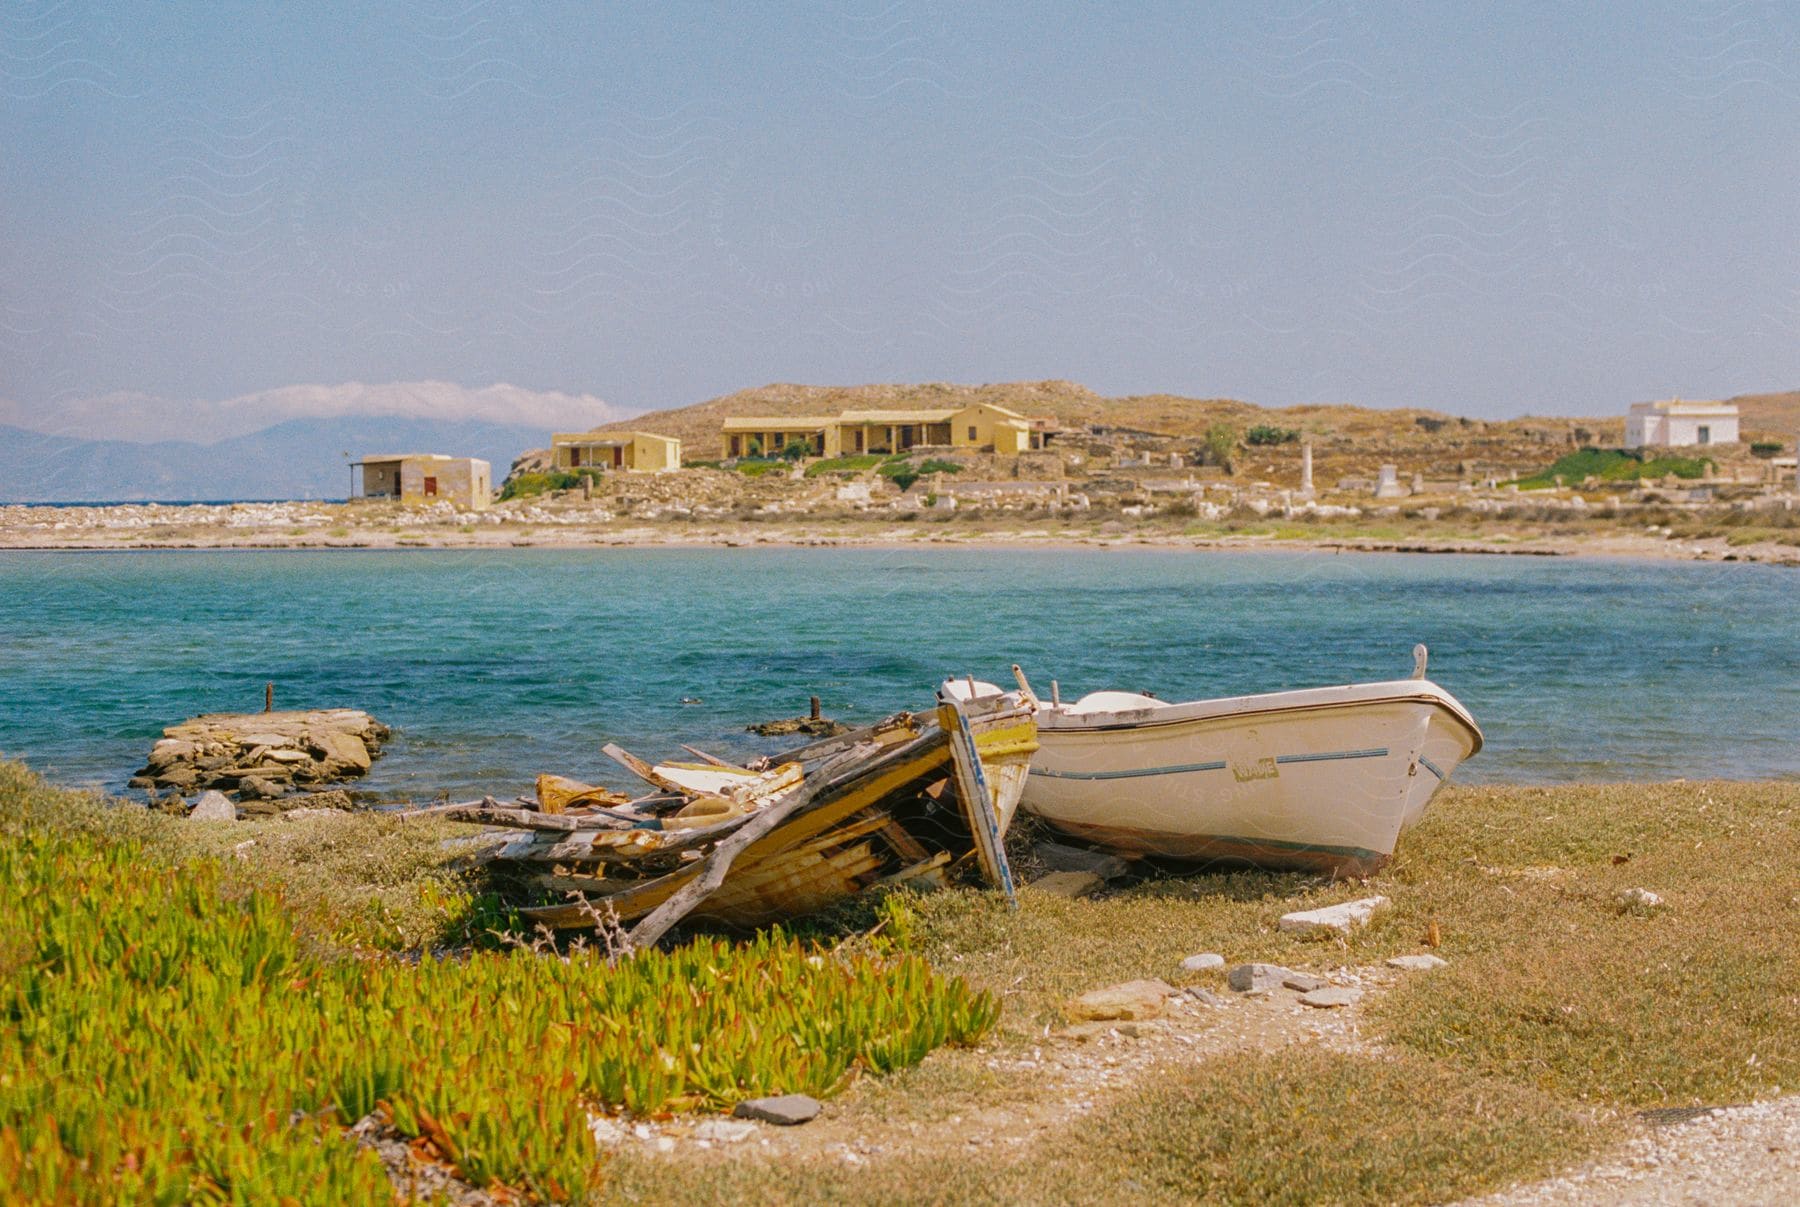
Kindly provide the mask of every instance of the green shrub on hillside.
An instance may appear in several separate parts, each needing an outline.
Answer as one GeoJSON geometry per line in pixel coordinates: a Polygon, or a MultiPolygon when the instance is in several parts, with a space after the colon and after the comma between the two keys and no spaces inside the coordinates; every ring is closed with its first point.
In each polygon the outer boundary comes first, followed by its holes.
{"type": "Polygon", "coordinates": [[[1230,424],[1218,423],[1208,428],[1204,440],[1207,463],[1231,472],[1238,439],[1238,430],[1230,424]]]}
{"type": "Polygon", "coordinates": [[[879,473],[890,480],[903,491],[908,489],[923,476],[941,473],[960,473],[962,468],[961,464],[938,458],[931,458],[915,465],[903,453],[890,458],[882,464],[879,473]]]}
{"type": "Polygon", "coordinates": [[[504,484],[498,499],[502,501],[514,498],[533,497],[556,491],[577,489],[584,479],[597,481],[603,472],[597,468],[585,467],[575,472],[557,470],[521,473],[510,478],[504,484]]]}
{"type": "Polygon", "coordinates": [[[1269,425],[1256,425],[1248,429],[1245,439],[1248,444],[1259,446],[1278,445],[1298,441],[1300,433],[1294,429],[1287,429],[1269,425]]]}
{"type": "Polygon", "coordinates": [[[805,477],[812,478],[829,473],[859,473],[875,467],[883,463],[884,459],[882,455],[856,455],[816,460],[805,468],[805,477]]]}
{"type": "Polygon", "coordinates": [[[1516,485],[1523,489],[1541,489],[1556,486],[1556,477],[1561,476],[1565,485],[1578,486],[1590,476],[1604,482],[1633,481],[1644,478],[1660,478],[1671,474],[1679,478],[1690,479],[1704,477],[1713,463],[1709,459],[1665,456],[1648,459],[1641,450],[1600,449],[1588,447],[1562,457],[1545,470],[1516,480],[1516,485]]]}
{"type": "Polygon", "coordinates": [[[735,467],[738,472],[748,477],[760,477],[774,472],[787,473],[793,467],[788,461],[778,457],[749,456],[737,459],[735,467]]]}

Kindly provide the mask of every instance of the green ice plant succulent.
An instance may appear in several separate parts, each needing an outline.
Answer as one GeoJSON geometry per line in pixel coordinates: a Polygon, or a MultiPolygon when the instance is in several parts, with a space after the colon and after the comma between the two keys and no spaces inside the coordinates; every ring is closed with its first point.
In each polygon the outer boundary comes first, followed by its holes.
{"type": "Polygon", "coordinates": [[[212,861],[171,865],[137,843],[0,821],[0,1188],[24,1201],[166,1203],[203,1201],[392,1202],[394,1191],[376,1157],[343,1132],[369,1115],[433,1149],[474,1185],[508,1187],[529,1200],[582,1201],[598,1194],[600,1172],[589,1113],[622,1110],[642,1115],[725,1108],[746,1097],[781,1091],[830,1095],[860,1071],[880,1074],[916,1063],[938,1045],[975,1043],[997,1022],[998,1001],[908,955],[840,955],[773,931],[741,944],[709,939],[611,964],[599,952],[478,952],[416,961],[345,954],[310,936],[276,892],[240,886],[212,861]]]}

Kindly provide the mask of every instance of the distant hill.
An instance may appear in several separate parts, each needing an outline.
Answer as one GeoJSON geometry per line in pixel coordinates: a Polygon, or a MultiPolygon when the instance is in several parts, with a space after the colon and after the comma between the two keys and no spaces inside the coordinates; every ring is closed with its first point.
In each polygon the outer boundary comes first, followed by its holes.
{"type": "Polygon", "coordinates": [[[1791,448],[1800,436],[1800,391],[1777,393],[1741,395],[1728,400],[1738,406],[1740,411],[1740,425],[1746,437],[1753,436],[1778,438],[1791,448]]]}
{"type": "Polygon", "coordinates": [[[1449,444],[1475,430],[1503,442],[1511,435],[1534,441],[1539,430],[1581,430],[1593,441],[1615,444],[1623,438],[1623,418],[1522,419],[1499,422],[1461,419],[1439,411],[1416,408],[1381,410],[1349,405],[1307,405],[1271,409],[1228,398],[1196,399],[1167,394],[1106,397],[1073,382],[1051,380],[980,385],[945,384],[833,386],[775,384],[741,391],[682,408],[653,412],[618,422],[617,426],[681,437],[688,459],[719,455],[721,421],[735,416],[829,414],[851,409],[956,407],[983,401],[1028,415],[1054,417],[1066,424],[1101,424],[1186,438],[1201,437],[1214,423],[1229,423],[1241,429],[1263,424],[1384,448],[1408,449],[1421,443],[1449,444]],[[1442,439],[1432,440],[1429,434],[1451,429],[1442,439]]]}
{"type": "Polygon", "coordinates": [[[371,453],[433,452],[487,459],[498,478],[524,449],[545,443],[546,431],[537,427],[469,420],[437,420],[390,416],[358,416],[326,419],[294,419],[210,445],[179,441],[148,443],[77,439],[0,426],[0,502],[57,502],[165,500],[338,499],[346,496],[351,480],[344,453],[355,459],[371,453]]]}

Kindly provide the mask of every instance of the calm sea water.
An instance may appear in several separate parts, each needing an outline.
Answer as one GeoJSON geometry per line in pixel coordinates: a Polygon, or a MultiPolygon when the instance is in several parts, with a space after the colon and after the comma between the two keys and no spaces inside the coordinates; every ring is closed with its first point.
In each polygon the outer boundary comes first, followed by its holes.
{"type": "Polygon", "coordinates": [[[398,732],[366,786],[395,799],[526,790],[539,770],[624,784],[598,747],[611,739],[650,757],[678,756],[682,740],[730,755],[779,748],[743,732],[747,722],[799,713],[818,694],[828,714],[854,722],[925,704],[946,673],[1005,681],[1010,662],[1021,662],[1041,692],[1056,677],[1066,697],[1101,688],[1149,689],[1171,700],[1405,676],[1415,641],[1431,646],[1431,675],[1467,703],[1487,733],[1488,748],[1457,774],[1464,781],[1542,782],[1683,777],[1800,778],[1800,574],[1775,567],[1534,558],[1104,551],[844,550],[519,550],[515,551],[0,553],[0,750],[63,782],[122,787],[164,725],[204,711],[260,709],[265,681],[277,683],[277,707],[366,707],[398,732]]]}

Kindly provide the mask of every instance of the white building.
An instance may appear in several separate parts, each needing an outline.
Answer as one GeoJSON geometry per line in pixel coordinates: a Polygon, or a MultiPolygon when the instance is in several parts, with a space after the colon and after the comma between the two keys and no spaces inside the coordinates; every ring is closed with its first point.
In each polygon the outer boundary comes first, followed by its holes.
{"type": "Polygon", "coordinates": [[[1631,404],[1626,420],[1625,443],[1628,448],[1654,447],[1676,447],[1739,442],[1739,413],[1736,407],[1727,403],[1673,400],[1631,404]]]}

